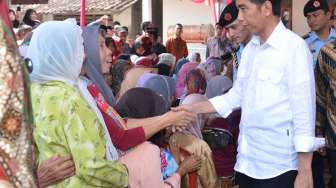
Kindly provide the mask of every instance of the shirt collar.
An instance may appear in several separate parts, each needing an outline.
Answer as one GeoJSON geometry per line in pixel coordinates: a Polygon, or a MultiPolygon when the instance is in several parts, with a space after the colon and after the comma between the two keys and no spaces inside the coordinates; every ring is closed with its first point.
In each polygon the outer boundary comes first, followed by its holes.
{"type": "MultiPolygon", "coordinates": [[[[331,28],[330,31],[330,32],[329,36],[327,40],[329,41],[335,39],[336,39],[336,33],[335,29],[331,28]]],[[[320,40],[321,40],[316,33],[317,32],[312,31],[311,33],[310,31],[310,35],[311,41],[320,40]]]]}
{"type": "Polygon", "coordinates": [[[246,45],[242,44],[239,45],[239,50],[243,50],[244,49],[246,45]]]}
{"type": "Polygon", "coordinates": [[[310,37],[310,40],[313,41],[318,39],[319,41],[319,38],[317,34],[315,34],[317,33],[313,31],[309,33],[310,37]]]}
{"type": "MultiPolygon", "coordinates": [[[[280,48],[282,47],[282,43],[283,37],[281,36],[286,30],[286,28],[281,21],[280,21],[271,34],[266,41],[264,45],[266,44],[275,48],[281,49],[280,48]]],[[[258,36],[253,36],[251,40],[252,43],[256,45],[260,45],[260,37],[258,36]]]]}

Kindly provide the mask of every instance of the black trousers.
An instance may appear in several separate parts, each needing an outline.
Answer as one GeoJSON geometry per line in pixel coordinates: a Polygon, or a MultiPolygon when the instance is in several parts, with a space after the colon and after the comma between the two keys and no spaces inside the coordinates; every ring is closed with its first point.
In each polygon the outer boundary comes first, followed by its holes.
{"type": "Polygon", "coordinates": [[[330,187],[335,188],[336,188],[336,150],[334,149],[327,149],[327,156],[330,168],[332,178],[330,187]]]}
{"type": "Polygon", "coordinates": [[[244,174],[237,172],[236,171],[236,175],[235,179],[238,186],[239,184],[239,188],[294,188],[294,183],[297,175],[297,171],[289,171],[279,176],[269,179],[255,179],[248,176],[244,174]]]}
{"type": "Polygon", "coordinates": [[[313,156],[312,165],[312,171],[314,186],[314,188],[325,188],[324,176],[324,157],[319,154],[318,152],[314,152],[313,156]]]}

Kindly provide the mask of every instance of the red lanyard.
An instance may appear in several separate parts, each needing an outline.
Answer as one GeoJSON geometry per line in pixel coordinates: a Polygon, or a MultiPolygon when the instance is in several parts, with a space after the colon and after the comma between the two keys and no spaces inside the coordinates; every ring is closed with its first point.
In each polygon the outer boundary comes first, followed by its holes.
{"type": "Polygon", "coordinates": [[[119,127],[120,128],[127,129],[127,127],[124,121],[120,116],[114,109],[114,108],[109,105],[105,100],[101,93],[99,91],[97,87],[92,83],[87,86],[88,90],[96,102],[97,105],[100,110],[112,118],[119,127]]]}

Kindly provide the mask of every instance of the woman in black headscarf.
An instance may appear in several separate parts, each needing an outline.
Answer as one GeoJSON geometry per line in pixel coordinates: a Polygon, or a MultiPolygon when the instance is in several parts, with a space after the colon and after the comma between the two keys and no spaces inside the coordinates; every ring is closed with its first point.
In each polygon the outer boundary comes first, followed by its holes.
{"type": "Polygon", "coordinates": [[[34,28],[37,27],[40,23],[40,21],[38,21],[37,16],[37,12],[33,9],[28,9],[25,14],[23,18],[23,23],[30,26],[34,28]]]}
{"type": "MultiPolygon", "coordinates": [[[[161,115],[167,112],[168,110],[166,107],[167,103],[163,98],[153,91],[149,89],[145,88],[132,88],[123,95],[116,105],[115,108],[121,117],[126,118],[133,118],[137,119],[142,118],[147,118],[161,115]]],[[[157,145],[162,146],[164,141],[165,130],[162,130],[154,135],[148,140],[157,145]]]]}

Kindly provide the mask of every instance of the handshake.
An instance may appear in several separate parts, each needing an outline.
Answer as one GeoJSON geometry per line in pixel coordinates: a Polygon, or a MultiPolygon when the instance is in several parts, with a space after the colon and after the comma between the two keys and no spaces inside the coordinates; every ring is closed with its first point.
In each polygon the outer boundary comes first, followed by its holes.
{"type": "Polygon", "coordinates": [[[192,105],[184,105],[177,107],[173,108],[166,114],[165,114],[170,123],[172,132],[181,131],[183,130],[189,125],[196,120],[197,116],[197,114],[195,110],[193,109],[192,105]]]}

